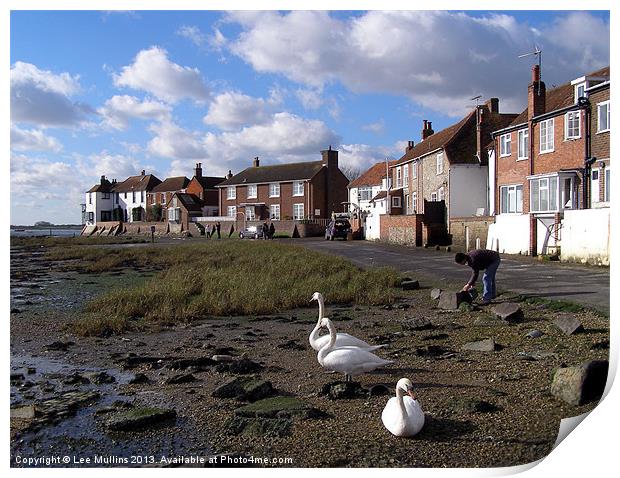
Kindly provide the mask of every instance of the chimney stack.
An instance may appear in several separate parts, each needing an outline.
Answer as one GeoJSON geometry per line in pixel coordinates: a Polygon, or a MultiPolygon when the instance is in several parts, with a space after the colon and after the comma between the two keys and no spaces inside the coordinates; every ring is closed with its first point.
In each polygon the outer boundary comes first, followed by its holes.
{"type": "Polygon", "coordinates": [[[201,178],[202,176],[202,172],[201,163],[196,163],[195,172],[194,176],[198,178],[201,178]]]}
{"type": "Polygon", "coordinates": [[[142,176],[145,176],[145,170],[142,170],[141,173],[142,176]]]}
{"type": "Polygon", "coordinates": [[[491,113],[499,113],[499,99],[497,98],[491,98],[484,104],[487,106],[491,113]]]}
{"type": "Polygon", "coordinates": [[[405,152],[407,152],[413,149],[415,145],[415,142],[413,140],[409,140],[408,143],[407,148],[406,146],[405,152]]]}
{"type": "Polygon", "coordinates": [[[326,167],[326,183],[325,187],[326,191],[326,205],[325,209],[326,217],[331,217],[331,213],[338,211],[340,204],[337,203],[337,197],[335,192],[338,188],[339,173],[338,158],[338,151],[332,149],[331,144],[328,150],[321,151],[323,167],[326,167]]]}
{"type": "Polygon", "coordinates": [[[105,177],[105,175],[101,175],[100,181],[100,185],[101,183],[102,185],[107,181],[105,177]]]}
{"type": "Polygon", "coordinates": [[[254,158],[253,163],[253,167],[258,168],[260,164],[258,155],[257,157],[254,158]]]}
{"type": "Polygon", "coordinates": [[[226,178],[227,179],[229,179],[233,177],[232,171],[230,170],[229,170],[227,175],[226,178]]]}
{"type": "Polygon", "coordinates": [[[421,136],[423,141],[434,133],[434,132],[432,128],[432,122],[428,121],[429,120],[424,120],[424,125],[421,136]]]}
{"type": "Polygon", "coordinates": [[[538,65],[534,65],[532,69],[532,82],[528,88],[528,120],[531,120],[532,118],[544,113],[546,105],[546,90],[545,83],[540,78],[540,69],[538,65]]]}

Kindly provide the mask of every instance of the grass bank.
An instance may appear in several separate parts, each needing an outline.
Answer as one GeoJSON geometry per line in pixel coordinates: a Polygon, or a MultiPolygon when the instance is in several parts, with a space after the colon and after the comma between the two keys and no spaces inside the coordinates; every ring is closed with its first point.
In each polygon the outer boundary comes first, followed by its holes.
{"type": "Polygon", "coordinates": [[[10,239],[10,245],[13,247],[36,248],[42,247],[49,248],[61,247],[66,248],[71,248],[74,246],[94,245],[115,244],[140,243],[145,243],[149,241],[143,237],[125,236],[102,236],[88,237],[84,236],[70,237],[20,237],[12,236],[10,239]]]}
{"type": "Polygon", "coordinates": [[[302,306],[308,306],[310,297],[314,291],[321,291],[329,303],[351,303],[373,305],[388,304],[394,301],[400,279],[398,272],[391,268],[377,268],[362,270],[343,258],[317,253],[301,247],[264,241],[223,241],[200,244],[119,249],[75,248],[55,252],[55,260],[74,259],[84,270],[99,271],[126,266],[154,267],[164,269],[141,285],[127,289],[117,289],[106,292],[86,305],[86,317],[76,323],[76,332],[85,335],[98,335],[106,333],[119,333],[126,329],[150,323],[171,324],[214,316],[273,314],[302,306]]]}

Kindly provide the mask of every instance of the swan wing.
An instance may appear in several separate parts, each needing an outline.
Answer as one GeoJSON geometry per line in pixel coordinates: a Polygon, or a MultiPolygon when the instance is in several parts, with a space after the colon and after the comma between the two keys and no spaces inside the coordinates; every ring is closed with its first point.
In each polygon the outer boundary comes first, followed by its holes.
{"type": "Polygon", "coordinates": [[[404,436],[405,430],[406,429],[404,420],[396,397],[391,397],[388,401],[382,412],[382,421],[386,429],[395,436],[404,436]]]}
{"type": "Polygon", "coordinates": [[[383,359],[364,349],[355,347],[346,347],[334,349],[324,356],[322,365],[326,368],[351,375],[358,375],[361,373],[369,372],[377,368],[394,362],[383,359]]]}
{"type": "Polygon", "coordinates": [[[418,401],[413,399],[408,396],[403,397],[405,408],[407,412],[406,425],[408,436],[412,436],[418,433],[423,428],[425,421],[425,416],[423,411],[418,401]]]}

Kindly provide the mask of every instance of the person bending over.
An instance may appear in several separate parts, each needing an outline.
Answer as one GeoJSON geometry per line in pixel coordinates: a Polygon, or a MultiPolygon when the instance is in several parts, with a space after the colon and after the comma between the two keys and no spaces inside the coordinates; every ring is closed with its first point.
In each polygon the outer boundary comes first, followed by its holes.
{"type": "Polygon", "coordinates": [[[481,249],[473,250],[468,253],[457,253],[455,256],[455,262],[461,265],[466,265],[472,268],[472,274],[467,284],[463,287],[462,291],[468,291],[474,287],[480,270],[484,270],[483,280],[483,291],[482,304],[489,304],[496,296],[496,288],[495,275],[501,261],[499,253],[493,250],[481,249]]]}

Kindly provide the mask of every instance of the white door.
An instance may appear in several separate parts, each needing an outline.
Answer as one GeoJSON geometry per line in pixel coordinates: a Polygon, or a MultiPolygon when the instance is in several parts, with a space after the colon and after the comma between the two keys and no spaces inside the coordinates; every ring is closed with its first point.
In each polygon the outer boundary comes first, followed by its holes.
{"type": "Polygon", "coordinates": [[[591,179],[590,183],[591,187],[590,192],[591,190],[591,203],[596,203],[600,201],[599,191],[600,179],[599,180],[600,170],[598,169],[591,169],[591,179]]]}

